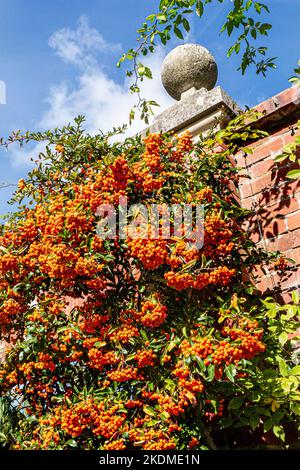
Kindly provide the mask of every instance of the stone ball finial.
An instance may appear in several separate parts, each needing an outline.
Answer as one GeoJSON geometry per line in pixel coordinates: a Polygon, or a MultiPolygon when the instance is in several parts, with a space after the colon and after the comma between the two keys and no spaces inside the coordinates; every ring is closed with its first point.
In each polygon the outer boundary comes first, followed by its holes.
{"type": "Polygon", "coordinates": [[[197,44],[185,44],[177,47],[170,52],[163,61],[161,75],[163,85],[170,96],[179,101],[182,94],[189,90],[194,88],[197,90],[203,88],[210,91],[216,84],[218,73],[216,61],[209,51],[204,47],[197,44]]]}

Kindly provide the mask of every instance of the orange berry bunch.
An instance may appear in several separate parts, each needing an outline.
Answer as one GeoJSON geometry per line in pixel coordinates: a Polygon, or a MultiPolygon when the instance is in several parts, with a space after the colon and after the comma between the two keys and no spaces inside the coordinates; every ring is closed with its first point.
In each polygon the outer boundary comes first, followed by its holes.
{"type": "Polygon", "coordinates": [[[125,415],[117,414],[119,406],[118,405],[112,406],[106,410],[104,402],[97,403],[92,400],[86,400],[88,401],[78,403],[69,408],[58,409],[57,412],[59,419],[56,419],[56,425],[69,435],[73,437],[77,437],[83,433],[87,428],[91,429],[93,434],[97,436],[102,436],[108,439],[110,438],[119,431],[125,420],[125,415]]]}
{"type": "Polygon", "coordinates": [[[211,258],[214,258],[218,256],[226,255],[230,253],[234,247],[234,242],[230,241],[233,236],[233,233],[230,227],[230,224],[221,218],[220,214],[216,212],[213,212],[207,216],[206,216],[204,224],[204,249],[203,251],[205,255],[211,258]]]}
{"type": "Polygon", "coordinates": [[[197,248],[192,246],[191,248],[184,240],[179,240],[176,244],[168,261],[168,263],[173,269],[192,261],[193,260],[197,260],[199,257],[199,252],[197,248]]]}
{"type": "Polygon", "coordinates": [[[284,272],[288,269],[289,265],[288,261],[286,260],[284,256],[281,256],[280,258],[273,263],[273,267],[279,271],[284,272]]]}
{"type": "Polygon", "coordinates": [[[5,324],[10,322],[12,317],[22,313],[25,311],[26,307],[22,305],[14,299],[10,298],[10,299],[4,301],[1,307],[0,308],[0,324],[5,324]]]}
{"type": "Polygon", "coordinates": [[[134,239],[127,239],[127,244],[130,250],[130,254],[141,262],[144,268],[148,270],[152,270],[156,269],[166,262],[168,258],[167,245],[166,240],[134,239]]]}
{"type": "Polygon", "coordinates": [[[209,272],[203,272],[195,276],[188,273],[175,272],[171,271],[167,272],[164,276],[167,282],[168,286],[173,288],[177,290],[182,290],[191,287],[199,290],[211,285],[227,286],[231,281],[236,272],[236,269],[230,269],[225,266],[221,266],[214,269],[209,272]]]}
{"type": "Polygon", "coordinates": [[[191,449],[192,449],[198,446],[200,442],[196,437],[192,437],[189,442],[188,444],[188,448],[191,449]]]}
{"type": "Polygon", "coordinates": [[[158,327],[163,324],[167,317],[167,307],[159,303],[155,303],[151,301],[146,301],[142,303],[141,310],[137,315],[137,317],[142,324],[147,327],[152,328],[158,327]]]}
{"type": "Polygon", "coordinates": [[[126,368],[110,371],[112,372],[107,372],[107,376],[110,380],[118,382],[125,382],[131,380],[136,380],[138,377],[138,370],[137,368],[129,367],[124,367],[126,368]]]}
{"type": "Polygon", "coordinates": [[[174,135],[175,138],[177,138],[177,142],[176,149],[172,151],[170,158],[171,162],[175,162],[180,164],[183,163],[186,156],[194,147],[192,136],[189,132],[184,132],[181,136],[174,135]]]}
{"type": "Polygon", "coordinates": [[[196,355],[203,359],[205,359],[214,352],[214,348],[213,344],[210,338],[205,337],[198,340],[198,339],[193,342],[193,344],[190,344],[188,340],[183,340],[180,345],[180,349],[184,357],[188,357],[194,355],[196,355]]]}
{"type": "Polygon", "coordinates": [[[126,446],[123,439],[117,439],[119,440],[114,440],[105,444],[104,443],[103,449],[106,450],[125,450],[126,448],[126,446]]]}
{"type": "Polygon", "coordinates": [[[137,353],[134,358],[137,362],[137,364],[139,368],[143,368],[149,366],[154,366],[156,358],[156,354],[151,350],[138,350],[137,353]]]}
{"type": "Polygon", "coordinates": [[[88,355],[90,360],[89,366],[92,368],[99,369],[97,370],[102,370],[105,365],[114,365],[116,364],[120,361],[117,357],[115,352],[111,351],[104,353],[100,350],[95,348],[93,348],[88,351],[88,355]]]}
{"type": "Polygon", "coordinates": [[[195,197],[196,201],[210,203],[213,201],[213,192],[212,188],[208,187],[205,187],[199,191],[195,194],[195,197]]]}
{"type": "Polygon", "coordinates": [[[137,408],[141,408],[143,405],[143,401],[139,400],[129,400],[124,404],[125,408],[132,409],[137,408]]]}
{"type": "Polygon", "coordinates": [[[139,330],[134,326],[128,325],[125,325],[121,326],[117,329],[113,331],[108,333],[108,338],[112,341],[117,341],[121,343],[125,344],[129,342],[131,338],[139,336],[139,330]]]}

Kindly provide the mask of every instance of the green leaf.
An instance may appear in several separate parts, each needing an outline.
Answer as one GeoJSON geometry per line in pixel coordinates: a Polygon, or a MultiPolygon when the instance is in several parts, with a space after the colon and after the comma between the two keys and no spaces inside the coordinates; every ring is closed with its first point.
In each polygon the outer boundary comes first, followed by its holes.
{"type": "Polygon", "coordinates": [[[188,339],[187,329],[185,325],[182,329],[183,336],[187,339],[188,339]]]}
{"type": "Polygon", "coordinates": [[[100,348],[104,347],[107,343],[104,341],[98,341],[94,343],[94,347],[100,348]]]}
{"type": "Polygon", "coordinates": [[[286,176],[288,177],[286,178],[292,179],[296,179],[300,178],[300,169],[296,170],[289,171],[286,176]]]}
{"type": "Polygon", "coordinates": [[[292,403],[290,406],[291,411],[297,415],[300,416],[300,404],[296,403],[292,403]]]}
{"type": "Polygon", "coordinates": [[[273,422],[271,418],[267,420],[264,423],[264,431],[265,433],[269,431],[272,427],[273,426],[273,422]]]}
{"type": "Polygon", "coordinates": [[[233,364],[229,364],[231,365],[225,367],[225,372],[228,379],[232,382],[234,382],[235,381],[236,369],[234,365],[233,364]]]}
{"type": "Polygon", "coordinates": [[[187,32],[191,31],[190,30],[190,25],[187,19],[185,18],[183,18],[182,22],[184,27],[187,32]]]}
{"type": "Polygon", "coordinates": [[[251,415],[249,421],[251,427],[253,431],[259,426],[260,422],[260,418],[256,415],[251,415]]]}
{"type": "Polygon", "coordinates": [[[164,22],[167,21],[167,18],[165,14],[160,14],[156,15],[157,20],[160,21],[164,22]]]}
{"type": "Polygon", "coordinates": [[[207,369],[208,375],[208,382],[210,382],[214,379],[215,371],[215,366],[214,364],[210,364],[207,369]]]}
{"type": "Polygon", "coordinates": [[[144,405],[143,408],[143,410],[147,415],[154,416],[156,415],[156,413],[154,409],[147,405],[144,405]]]}
{"type": "Polygon", "coordinates": [[[146,332],[144,331],[146,330],[140,330],[140,333],[142,337],[145,341],[148,341],[148,337],[146,332]]]}
{"type": "Polygon", "coordinates": [[[129,118],[129,123],[131,124],[135,117],[135,112],[133,109],[130,111],[129,118]]]}
{"type": "Polygon", "coordinates": [[[279,343],[283,346],[288,340],[288,334],[285,332],[283,332],[279,335],[278,340],[279,338],[279,343]]]}
{"type": "Polygon", "coordinates": [[[244,398],[242,397],[235,397],[231,399],[228,406],[229,409],[239,409],[242,405],[244,402],[244,398]]]}
{"type": "Polygon", "coordinates": [[[285,442],[285,433],[282,426],[280,425],[276,425],[274,426],[273,427],[273,432],[275,436],[284,442],[285,442]]]}
{"type": "Polygon", "coordinates": [[[181,31],[178,27],[174,27],[174,32],[175,34],[178,38],[183,40],[184,38],[184,37],[181,31]]]}
{"type": "Polygon", "coordinates": [[[288,377],[289,373],[289,368],[285,361],[281,358],[280,357],[278,361],[280,373],[283,377],[288,377]]]}
{"type": "Polygon", "coordinates": [[[277,156],[274,158],[274,162],[280,162],[286,160],[288,156],[286,155],[288,154],[283,154],[285,153],[281,154],[277,156]]]}
{"type": "Polygon", "coordinates": [[[290,375],[300,375],[300,365],[298,365],[294,367],[290,370],[290,375]]]}
{"type": "Polygon", "coordinates": [[[203,14],[204,10],[204,6],[202,0],[198,0],[196,6],[196,13],[200,18],[203,14]]]}
{"type": "Polygon", "coordinates": [[[73,439],[71,439],[67,441],[66,444],[71,447],[77,447],[77,442],[73,439]]]}
{"type": "Polygon", "coordinates": [[[155,14],[151,14],[147,16],[146,19],[147,21],[151,21],[155,20],[156,16],[155,14]]]}
{"type": "Polygon", "coordinates": [[[223,428],[227,428],[231,426],[233,422],[232,418],[228,417],[224,417],[223,419],[222,417],[221,424],[223,428]]]}
{"type": "Polygon", "coordinates": [[[196,361],[199,367],[202,372],[206,370],[206,367],[203,360],[198,356],[196,356],[196,361]]]}
{"type": "Polygon", "coordinates": [[[297,292],[296,290],[292,292],[292,299],[294,303],[294,304],[298,305],[300,300],[300,296],[298,290],[297,292]]]}

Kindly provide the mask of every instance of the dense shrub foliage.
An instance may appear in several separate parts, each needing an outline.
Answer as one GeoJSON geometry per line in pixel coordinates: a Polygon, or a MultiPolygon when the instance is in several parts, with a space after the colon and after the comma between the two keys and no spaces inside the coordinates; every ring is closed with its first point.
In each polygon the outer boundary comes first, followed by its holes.
{"type": "Polygon", "coordinates": [[[194,144],[189,135],[150,135],[110,145],[107,135],[88,136],[82,129],[82,118],[78,118],[75,125],[43,134],[27,135],[28,140],[47,140],[48,146],[25,181],[20,181],[15,200],[26,202],[5,224],[0,242],[0,310],[1,338],[9,341],[10,348],[0,370],[1,394],[10,398],[12,411],[18,423],[6,434],[2,432],[1,441],[15,449],[65,449],[71,447],[86,449],[165,449],[212,448],[231,445],[226,439],[240,427],[247,433],[259,429],[261,434],[270,430],[283,442],[286,423],[295,423],[300,408],[298,386],[300,367],[292,363],[289,333],[295,330],[299,311],[297,294],[292,305],[280,306],[270,298],[262,301],[253,283],[255,268],[263,263],[275,264],[282,272],[287,266],[277,255],[265,253],[252,242],[241,227],[247,212],[241,208],[231,192],[239,174],[230,156],[238,150],[239,142],[254,139],[259,135],[244,123],[241,133],[242,118],[237,118],[225,131],[194,144]],[[109,203],[118,206],[120,196],[126,196],[130,204],[203,204],[205,211],[205,235],[203,249],[197,250],[184,239],[176,237],[142,240],[132,238],[101,240],[96,233],[99,204],[109,203]]]}

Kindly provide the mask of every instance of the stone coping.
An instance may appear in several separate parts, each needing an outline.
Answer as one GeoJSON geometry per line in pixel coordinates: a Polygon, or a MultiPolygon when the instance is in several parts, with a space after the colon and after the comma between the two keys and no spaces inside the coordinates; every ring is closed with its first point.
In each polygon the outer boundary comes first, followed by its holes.
{"type": "Polygon", "coordinates": [[[175,131],[175,132],[188,127],[193,123],[198,122],[214,112],[222,109],[225,115],[231,118],[237,115],[241,111],[239,107],[221,87],[217,87],[209,91],[203,88],[194,92],[190,95],[185,97],[179,102],[170,107],[157,116],[151,125],[140,134],[145,135],[146,132],[154,133],[175,131]]]}

